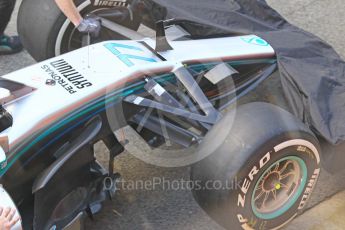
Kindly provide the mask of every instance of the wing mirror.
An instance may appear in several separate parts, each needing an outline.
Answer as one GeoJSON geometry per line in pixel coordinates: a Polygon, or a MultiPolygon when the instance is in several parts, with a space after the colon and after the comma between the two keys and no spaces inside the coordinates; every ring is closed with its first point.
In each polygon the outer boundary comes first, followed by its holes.
{"type": "Polygon", "coordinates": [[[7,165],[7,154],[6,154],[9,150],[9,143],[8,138],[7,136],[3,136],[1,137],[0,138],[0,170],[4,169],[7,165]]]}

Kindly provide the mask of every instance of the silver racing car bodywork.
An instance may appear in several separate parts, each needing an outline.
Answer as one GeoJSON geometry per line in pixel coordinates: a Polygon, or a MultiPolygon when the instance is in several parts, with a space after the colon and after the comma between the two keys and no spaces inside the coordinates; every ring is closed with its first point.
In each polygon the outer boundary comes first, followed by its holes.
{"type": "MultiPolygon", "coordinates": [[[[42,62],[2,77],[0,100],[3,108],[11,115],[13,125],[1,132],[1,144],[3,155],[0,173],[0,182],[12,197],[15,204],[23,206],[25,195],[14,194],[14,190],[18,191],[22,184],[31,188],[25,188],[29,192],[35,193],[48,183],[45,179],[53,177],[45,175],[37,183],[37,178],[47,166],[38,165],[30,168],[31,161],[38,155],[42,156],[49,146],[50,141],[46,144],[36,144],[48,137],[52,142],[58,142],[64,131],[59,128],[67,129],[66,125],[73,127],[71,122],[78,119],[96,106],[100,98],[105,99],[115,91],[120,90],[130,83],[154,74],[171,73],[178,69],[183,68],[190,63],[207,63],[257,59],[265,59],[274,58],[275,52],[265,40],[253,35],[245,36],[207,39],[201,40],[171,41],[172,50],[161,52],[155,52],[155,41],[149,38],[138,41],[107,41],[92,45],[42,62]],[[35,178],[37,187],[32,188],[35,178]],[[26,175],[29,179],[23,179],[26,175]],[[16,184],[12,182],[18,180],[16,184]]],[[[9,198],[0,200],[0,206],[7,206],[9,198]]],[[[162,92],[157,88],[153,88],[159,96],[162,92]]],[[[134,99],[134,103],[140,103],[140,97],[134,99]]],[[[58,168],[52,160],[48,164],[58,168]]],[[[1,187],[0,195],[7,194],[1,187]]],[[[97,122],[93,129],[98,127],[97,122]]],[[[59,152],[59,148],[53,151],[59,152]]]]}
{"type": "MultiPolygon", "coordinates": [[[[227,38],[221,38],[193,41],[177,41],[171,42],[173,50],[160,53],[155,53],[141,42],[145,43],[150,47],[154,47],[154,41],[150,39],[142,41],[109,41],[93,45],[34,65],[1,77],[30,87],[32,91],[23,96],[12,101],[8,101],[2,106],[13,115],[13,126],[0,134],[4,136],[8,136],[10,149],[9,153],[11,158],[11,148],[19,144],[27,137],[45,128],[66,115],[92,100],[120,87],[134,78],[144,78],[146,74],[151,73],[171,72],[181,67],[186,63],[198,61],[199,62],[226,61],[256,58],[274,58],[274,50],[269,44],[256,35],[227,38]],[[55,80],[54,85],[49,84],[49,80],[55,80]],[[166,60],[161,60],[160,56],[166,60]]],[[[2,170],[0,176],[13,164],[9,162],[6,168],[2,170]]]]}

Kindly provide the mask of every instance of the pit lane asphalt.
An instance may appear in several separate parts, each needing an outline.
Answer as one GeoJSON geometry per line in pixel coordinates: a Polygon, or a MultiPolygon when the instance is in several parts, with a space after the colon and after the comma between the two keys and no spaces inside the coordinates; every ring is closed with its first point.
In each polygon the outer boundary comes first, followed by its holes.
{"type": "MultiPolygon", "coordinates": [[[[94,221],[87,221],[86,225],[87,229],[107,229],[112,230],[143,229],[147,230],[156,229],[164,229],[168,230],[177,229],[193,229],[204,230],[208,229],[219,230],[223,229],[210,219],[198,206],[193,199],[189,191],[181,189],[177,191],[171,190],[164,190],[160,185],[154,190],[149,189],[127,190],[129,191],[121,190],[112,202],[108,202],[105,206],[101,214],[97,215],[94,221]]],[[[282,14],[292,23],[297,25],[319,36],[331,44],[344,59],[345,57],[345,28],[343,24],[345,20],[345,6],[342,0],[269,0],[270,4],[282,14]]],[[[169,169],[156,167],[145,163],[128,154],[123,154],[118,159],[115,167],[127,181],[150,180],[154,178],[163,178],[170,181],[183,179],[188,181],[189,177],[189,167],[169,169]]],[[[332,175],[323,170],[316,189],[309,203],[309,207],[311,207],[345,188],[345,172],[340,172],[335,175],[332,175]]],[[[8,56],[0,56],[0,76],[35,63],[33,59],[24,51],[19,54],[8,56]]],[[[9,34],[16,34],[16,11],[6,32],[9,34]]],[[[302,229],[301,220],[290,223],[289,228],[294,229],[302,229]]],[[[105,148],[100,145],[96,148],[100,155],[104,155],[105,148]]],[[[302,218],[303,222],[308,221],[308,218],[302,218]]],[[[16,10],[17,11],[20,2],[18,0],[16,10]]]]}

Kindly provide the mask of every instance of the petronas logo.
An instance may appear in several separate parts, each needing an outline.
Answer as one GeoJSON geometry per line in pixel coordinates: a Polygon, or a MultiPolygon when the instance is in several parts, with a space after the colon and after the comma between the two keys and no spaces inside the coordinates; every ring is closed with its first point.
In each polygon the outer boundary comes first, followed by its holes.
{"type": "Polygon", "coordinates": [[[242,37],[244,38],[240,38],[247,43],[256,45],[261,46],[267,46],[269,45],[266,41],[261,38],[257,37],[242,37]]]}

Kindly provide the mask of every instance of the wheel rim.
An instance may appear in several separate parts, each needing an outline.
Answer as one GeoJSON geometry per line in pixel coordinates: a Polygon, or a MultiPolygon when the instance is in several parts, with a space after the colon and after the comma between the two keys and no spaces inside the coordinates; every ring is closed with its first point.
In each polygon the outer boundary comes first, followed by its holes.
{"type": "MultiPolygon", "coordinates": [[[[75,28],[74,27],[68,37],[67,44],[67,49],[68,51],[72,51],[82,47],[82,39],[84,35],[84,34],[81,33],[75,28]]],[[[105,40],[109,40],[112,38],[111,34],[114,34],[107,29],[103,27],[99,36],[97,39],[92,39],[91,43],[95,43],[100,42],[105,40]]],[[[84,15],[89,14],[95,14],[99,11],[100,11],[107,8],[101,8],[89,12],[83,13],[84,15]]]]}
{"type": "Polygon", "coordinates": [[[279,160],[272,164],[262,175],[256,184],[254,190],[251,203],[254,214],[261,219],[273,219],[283,214],[292,207],[301,195],[306,184],[307,178],[307,167],[305,163],[301,158],[294,156],[290,156],[279,160]]]}
{"type": "MultiPolygon", "coordinates": [[[[69,19],[66,19],[61,28],[58,34],[55,44],[55,56],[57,56],[63,53],[62,46],[62,42],[65,34],[68,29],[69,31],[69,28],[74,28],[74,27],[70,21],[69,19]]],[[[87,0],[77,7],[78,11],[80,12],[84,12],[87,7],[91,5],[91,1],[87,0]]]]}

